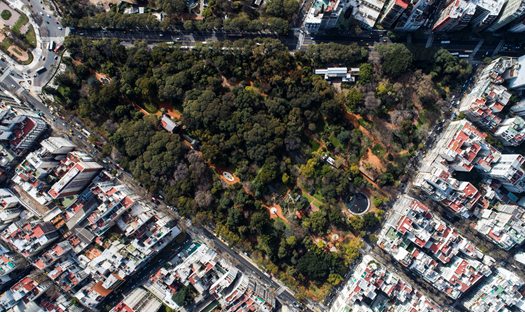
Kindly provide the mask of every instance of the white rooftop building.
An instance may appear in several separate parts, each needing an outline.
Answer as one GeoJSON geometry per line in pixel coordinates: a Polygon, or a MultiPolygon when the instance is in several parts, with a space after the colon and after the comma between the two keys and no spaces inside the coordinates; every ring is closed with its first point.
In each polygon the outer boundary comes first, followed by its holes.
{"type": "Polygon", "coordinates": [[[525,311],[524,297],[520,291],[524,284],[523,280],[509,270],[499,267],[497,270],[474,296],[465,301],[464,305],[469,311],[481,313],[484,312],[507,312],[516,310],[512,307],[514,306],[520,311],[525,311]]]}
{"type": "Polygon", "coordinates": [[[352,83],[356,81],[356,77],[351,74],[354,73],[359,73],[359,69],[357,68],[351,68],[349,73],[349,71],[347,67],[328,67],[330,68],[322,69],[315,69],[314,74],[319,75],[323,75],[325,80],[331,81],[331,80],[335,79],[339,79],[343,82],[350,82],[352,83]]]}

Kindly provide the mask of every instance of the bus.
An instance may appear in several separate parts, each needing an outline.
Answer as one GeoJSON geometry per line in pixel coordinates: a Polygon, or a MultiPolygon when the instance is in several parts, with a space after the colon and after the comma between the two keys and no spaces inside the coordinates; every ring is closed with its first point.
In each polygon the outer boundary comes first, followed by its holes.
{"type": "Polygon", "coordinates": [[[81,131],[82,133],[88,137],[92,134],[91,133],[85,129],[83,128],[81,131]]]}
{"type": "Polygon", "coordinates": [[[44,66],[41,67],[36,70],[37,75],[38,74],[40,74],[46,71],[48,69],[44,66]]]}
{"type": "Polygon", "coordinates": [[[61,50],[63,46],[59,44],[58,46],[57,44],[57,46],[54,50],[55,53],[57,53],[61,50]]]}

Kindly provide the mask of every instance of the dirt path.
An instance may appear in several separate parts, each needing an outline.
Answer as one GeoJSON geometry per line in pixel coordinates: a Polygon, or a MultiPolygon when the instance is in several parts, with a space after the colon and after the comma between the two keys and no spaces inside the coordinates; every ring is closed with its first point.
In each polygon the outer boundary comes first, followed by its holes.
{"type": "Polygon", "coordinates": [[[163,103],[159,105],[160,110],[161,109],[164,109],[166,114],[170,117],[177,120],[182,120],[182,113],[179,111],[175,109],[171,105],[166,103],[163,103]]]}
{"type": "Polygon", "coordinates": [[[375,136],[367,129],[361,125],[360,126],[359,119],[362,119],[362,117],[353,113],[346,111],[345,112],[345,116],[354,126],[354,127],[358,129],[368,138],[375,144],[381,143],[381,140],[379,139],[375,136]]]}

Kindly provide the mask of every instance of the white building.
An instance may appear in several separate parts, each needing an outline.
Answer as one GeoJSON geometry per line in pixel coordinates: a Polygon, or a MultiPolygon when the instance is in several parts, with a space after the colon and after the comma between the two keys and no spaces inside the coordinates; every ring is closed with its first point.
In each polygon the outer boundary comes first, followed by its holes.
{"type": "Polygon", "coordinates": [[[51,188],[48,193],[51,197],[55,199],[78,194],[90,184],[93,179],[103,168],[102,166],[97,163],[86,153],[76,151],[69,154],[67,159],[63,160],[55,172],[60,178],[51,188]]]}
{"type": "MultiPolygon", "coordinates": [[[[521,90],[525,89],[525,55],[520,57],[517,60],[517,66],[513,69],[512,73],[509,73],[507,77],[506,76],[508,87],[509,89],[520,90],[521,90]]],[[[525,9],[525,4],[524,5],[524,11],[525,9]]],[[[525,0],[523,0],[524,2],[525,3],[525,0]]]]}
{"type": "Polygon", "coordinates": [[[488,281],[482,287],[474,296],[464,302],[464,305],[469,311],[481,313],[488,312],[507,312],[514,311],[513,305],[522,312],[525,311],[524,297],[520,291],[524,285],[523,280],[509,270],[499,267],[494,275],[490,277],[488,281]]]}
{"type": "Polygon", "coordinates": [[[306,32],[314,34],[322,30],[333,28],[336,26],[338,21],[340,17],[349,6],[349,0],[314,0],[314,1],[305,19],[304,24],[304,28],[306,32]]]}
{"type": "Polygon", "coordinates": [[[525,11],[525,0],[508,0],[506,4],[501,13],[494,23],[487,30],[493,31],[497,31],[501,29],[510,23],[516,20],[524,15],[525,11]]]}
{"type": "Polygon", "coordinates": [[[329,67],[331,68],[321,69],[315,69],[314,74],[319,75],[323,75],[325,80],[331,81],[332,80],[337,79],[342,81],[343,82],[348,83],[352,83],[356,81],[356,77],[351,74],[354,73],[359,73],[359,68],[352,68],[350,72],[352,72],[350,74],[347,67],[329,67]]]}
{"type": "Polygon", "coordinates": [[[499,126],[494,135],[501,139],[504,145],[511,146],[517,146],[521,144],[525,139],[525,120],[518,116],[511,118],[505,119],[499,126]]]}

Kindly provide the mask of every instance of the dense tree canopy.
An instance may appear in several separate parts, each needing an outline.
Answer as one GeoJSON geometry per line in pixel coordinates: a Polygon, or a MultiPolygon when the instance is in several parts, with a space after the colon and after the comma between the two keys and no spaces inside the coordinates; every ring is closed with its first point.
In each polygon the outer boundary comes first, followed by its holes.
{"type": "Polygon", "coordinates": [[[466,80],[472,71],[472,67],[466,59],[461,59],[458,57],[451,54],[445,49],[439,49],[434,56],[434,66],[432,70],[434,75],[445,84],[451,84],[456,82],[460,82],[466,80]]]}
{"type": "Polygon", "coordinates": [[[405,73],[411,67],[413,58],[412,54],[405,45],[401,44],[382,44],[377,47],[377,49],[381,57],[381,64],[383,72],[387,75],[391,77],[397,77],[405,73]]]}
{"type": "MultiPolygon", "coordinates": [[[[72,57],[63,59],[69,69],[57,77],[58,88],[46,89],[67,112],[78,116],[105,137],[113,147],[103,151],[111,155],[145,187],[154,193],[158,193],[181,214],[212,228],[232,245],[259,254],[269,270],[281,274],[289,281],[307,285],[339,282],[346,268],[357,259],[362,243],[358,237],[343,240],[334,253],[321,243],[336,229],[362,236],[374,231],[380,225],[380,217],[372,213],[349,219],[342,213],[342,207],[351,194],[368,183],[360,176],[359,162],[371,150],[385,162],[385,171],[378,176],[377,183],[391,187],[401,175],[409,157],[384,153],[386,144],[370,142],[371,116],[390,124],[390,130],[381,134],[380,140],[388,141],[387,135],[397,150],[414,150],[420,138],[417,127],[418,109],[410,102],[415,98],[403,87],[382,76],[377,66],[366,63],[368,51],[355,45],[322,44],[312,46],[308,51],[291,54],[278,40],[262,39],[215,43],[187,51],[163,44],[150,47],[141,42],[127,48],[112,40],[90,41],[69,36],[65,44],[72,57]],[[338,93],[324,78],[313,73],[315,66],[361,67],[363,81],[338,93]],[[181,128],[169,133],[160,127],[159,115],[173,109],[180,113],[181,128]],[[269,205],[277,203],[287,210],[288,221],[269,216],[269,205]],[[227,184],[218,177],[224,169],[233,173],[242,181],[233,185],[227,184]],[[282,194],[294,195],[294,203],[284,204],[282,194]],[[329,154],[338,160],[336,165],[325,160],[329,154]],[[201,145],[190,145],[191,138],[197,140],[201,145]],[[314,197],[320,202],[317,206],[309,199],[314,197]]],[[[410,92],[417,92],[425,108],[431,108],[439,96],[432,87],[430,77],[417,72],[410,84],[410,92]]],[[[406,57],[406,63],[383,66],[383,71],[392,75],[411,66],[411,56],[406,57]]],[[[267,10],[287,9],[295,4],[289,0],[276,0],[267,10]]],[[[392,53],[405,53],[403,48],[383,48],[383,58],[392,53]]],[[[210,4],[228,6],[224,1],[210,4]]]]}

